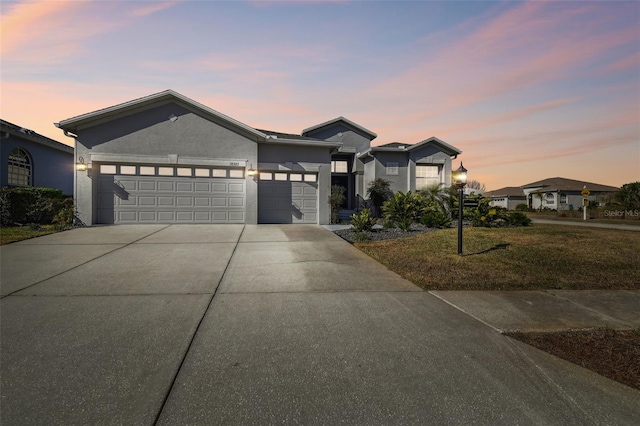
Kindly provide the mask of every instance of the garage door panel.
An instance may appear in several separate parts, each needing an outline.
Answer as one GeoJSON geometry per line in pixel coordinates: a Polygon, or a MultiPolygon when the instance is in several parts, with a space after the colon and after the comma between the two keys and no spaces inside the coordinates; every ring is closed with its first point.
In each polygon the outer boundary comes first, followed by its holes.
{"type": "Polygon", "coordinates": [[[211,204],[211,202],[209,198],[207,197],[196,197],[195,196],[194,201],[195,206],[200,207],[209,207],[211,204]]]}
{"type": "Polygon", "coordinates": [[[244,183],[229,183],[228,187],[228,191],[231,193],[243,193],[244,191],[244,183]]]}
{"type": "Polygon", "coordinates": [[[138,190],[143,191],[151,191],[155,192],[157,189],[157,182],[153,181],[140,181],[138,184],[138,190]]]}
{"type": "Polygon", "coordinates": [[[157,204],[157,200],[156,196],[138,196],[137,200],[138,200],[137,206],[156,206],[157,204]]]}
{"type": "Polygon", "coordinates": [[[199,192],[211,192],[211,187],[210,183],[206,182],[195,182],[194,185],[194,191],[199,192]]]}
{"type": "Polygon", "coordinates": [[[180,192],[193,192],[193,187],[192,182],[177,182],[176,187],[177,191],[180,192]]]}
{"type": "Polygon", "coordinates": [[[245,223],[245,179],[183,177],[100,175],[98,193],[98,223],[245,223]],[[230,187],[235,191],[230,195],[230,187]]]}

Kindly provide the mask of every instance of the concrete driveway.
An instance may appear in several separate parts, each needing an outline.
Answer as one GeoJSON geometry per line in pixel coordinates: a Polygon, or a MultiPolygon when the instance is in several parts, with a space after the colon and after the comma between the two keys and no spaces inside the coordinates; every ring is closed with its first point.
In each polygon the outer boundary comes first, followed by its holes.
{"type": "Polygon", "coordinates": [[[43,424],[336,424],[636,424],[640,414],[640,393],[509,338],[407,282],[320,226],[151,225],[84,228],[1,247],[1,357],[0,422],[4,425],[43,424]]]}

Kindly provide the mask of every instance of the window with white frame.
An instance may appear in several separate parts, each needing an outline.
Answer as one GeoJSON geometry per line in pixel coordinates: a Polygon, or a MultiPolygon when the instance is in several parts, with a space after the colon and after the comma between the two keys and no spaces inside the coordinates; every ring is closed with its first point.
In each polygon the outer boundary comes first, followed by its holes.
{"type": "Polygon", "coordinates": [[[415,186],[416,190],[422,190],[432,186],[440,184],[440,173],[439,166],[421,165],[416,165],[416,169],[415,186]]]}
{"type": "Polygon", "coordinates": [[[20,148],[15,148],[10,152],[8,162],[8,185],[25,186],[32,186],[32,163],[29,154],[24,150],[20,148]]]}
{"type": "Polygon", "coordinates": [[[387,162],[386,165],[386,175],[393,176],[398,175],[398,162],[387,162]]]}
{"type": "Polygon", "coordinates": [[[331,172],[334,173],[348,173],[348,162],[345,160],[332,160],[331,163],[331,172]]]}
{"type": "Polygon", "coordinates": [[[545,194],[546,204],[550,205],[554,204],[554,202],[555,198],[554,193],[547,193],[545,194]]]}
{"type": "Polygon", "coordinates": [[[567,195],[565,193],[561,193],[560,196],[560,203],[565,204],[567,203],[567,195]]]}

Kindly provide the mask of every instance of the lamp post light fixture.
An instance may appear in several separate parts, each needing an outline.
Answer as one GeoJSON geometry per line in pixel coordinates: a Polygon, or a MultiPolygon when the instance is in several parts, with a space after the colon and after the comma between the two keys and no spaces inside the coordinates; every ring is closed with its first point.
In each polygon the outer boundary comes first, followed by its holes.
{"type": "Polygon", "coordinates": [[[458,186],[459,196],[458,226],[458,255],[462,255],[462,240],[463,218],[464,188],[467,182],[467,169],[464,168],[461,161],[460,167],[454,172],[453,176],[454,180],[454,185],[458,186]]]}

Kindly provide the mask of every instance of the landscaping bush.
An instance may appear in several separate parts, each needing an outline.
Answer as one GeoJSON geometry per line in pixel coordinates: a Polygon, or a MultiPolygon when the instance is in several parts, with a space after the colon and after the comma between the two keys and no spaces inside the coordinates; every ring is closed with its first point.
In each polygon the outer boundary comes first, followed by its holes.
{"type": "Polygon", "coordinates": [[[369,209],[363,209],[360,213],[351,215],[351,224],[353,228],[357,232],[363,232],[370,231],[376,222],[369,209]]]}
{"type": "Polygon", "coordinates": [[[449,216],[439,211],[428,211],[421,216],[420,222],[427,227],[432,228],[448,228],[451,224],[451,220],[449,216]]]}
{"type": "Polygon", "coordinates": [[[527,211],[529,210],[528,205],[525,203],[521,203],[516,205],[515,210],[520,212],[527,211]]]}
{"type": "Polygon", "coordinates": [[[385,220],[393,223],[403,231],[406,232],[410,229],[411,224],[417,221],[422,215],[424,208],[424,200],[422,196],[418,194],[409,192],[405,193],[399,191],[391,198],[384,203],[382,209],[384,213],[385,220]]]}
{"type": "Polygon", "coordinates": [[[331,193],[328,200],[330,206],[331,212],[331,223],[338,223],[338,214],[345,200],[344,193],[347,189],[339,185],[331,185],[331,193]]]}
{"type": "MultiPolygon", "coordinates": [[[[37,187],[18,187],[14,188],[0,188],[0,219],[2,226],[8,226],[16,224],[36,223],[41,224],[50,224],[59,211],[66,206],[65,199],[70,199],[70,197],[65,197],[60,190],[51,188],[37,187]]],[[[71,206],[73,202],[71,199],[71,206]]]]}
{"type": "Polygon", "coordinates": [[[367,191],[367,196],[371,202],[374,209],[373,213],[374,217],[380,216],[382,206],[393,194],[390,188],[391,182],[381,178],[375,178],[369,185],[367,191]]]}
{"type": "Polygon", "coordinates": [[[516,211],[514,212],[509,212],[507,215],[507,220],[510,226],[527,226],[531,225],[532,220],[528,216],[521,212],[516,211]]]}

